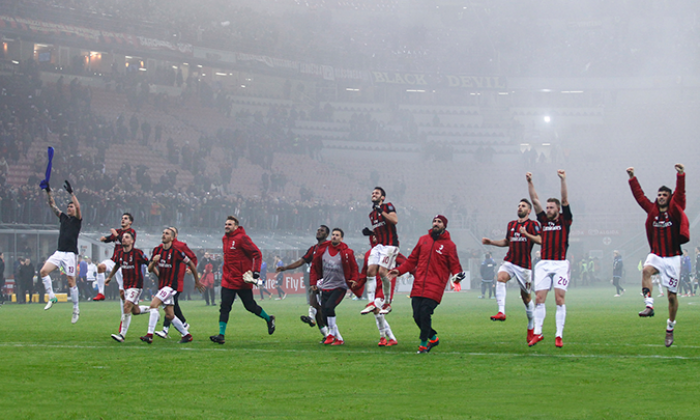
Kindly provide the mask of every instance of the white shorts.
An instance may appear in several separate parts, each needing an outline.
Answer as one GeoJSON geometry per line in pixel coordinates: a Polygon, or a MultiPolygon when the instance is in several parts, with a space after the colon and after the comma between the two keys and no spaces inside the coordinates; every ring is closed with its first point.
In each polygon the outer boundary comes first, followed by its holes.
{"type": "Polygon", "coordinates": [[[521,267],[505,260],[499,269],[498,273],[504,272],[508,274],[511,278],[515,277],[520,285],[521,290],[527,293],[530,293],[531,287],[531,278],[532,270],[521,267]]]}
{"type": "Polygon", "coordinates": [[[174,298],[177,292],[170,287],[167,286],[160,289],[155,297],[159,299],[163,304],[163,306],[174,306],[174,298]]]}
{"type": "Polygon", "coordinates": [[[127,301],[131,302],[136,305],[138,305],[140,297],[142,293],[143,289],[139,288],[129,288],[124,291],[124,300],[127,301]]]}
{"type": "Polygon", "coordinates": [[[650,265],[659,271],[659,276],[661,279],[661,285],[668,288],[668,291],[672,293],[676,293],[679,280],[681,256],[665,257],[660,257],[654,254],[649,254],[644,262],[644,266],[650,265]]]}
{"type": "Polygon", "coordinates": [[[376,245],[371,251],[368,260],[368,266],[374,265],[378,265],[385,268],[390,269],[394,269],[396,259],[399,253],[399,248],[395,246],[376,245]]]}
{"type": "Polygon", "coordinates": [[[551,290],[552,288],[566,290],[568,289],[570,278],[569,270],[570,264],[568,260],[540,260],[535,267],[535,291],[546,290],[551,290]]]}
{"type": "Polygon", "coordinates": [[[57,267],[62,268],[67,277],[76,277],[76,265],[77,257],[75,253],[69,252],[55,251],[49,258],[47,261],[57,267]]]}
{"type": "MultiPolygon", "coordinates": [[[[116,264],[113,260],[109,259],[103,261],[99,264],[104,264],[106,268],[105,275],[107,276],[109,275],[116,264]]],[[[119,290],[124,290],[123,287],[123,278],[121,268],[119,268],[115,274],[114,278],[115,278],[119,287],[119,290]]]]}

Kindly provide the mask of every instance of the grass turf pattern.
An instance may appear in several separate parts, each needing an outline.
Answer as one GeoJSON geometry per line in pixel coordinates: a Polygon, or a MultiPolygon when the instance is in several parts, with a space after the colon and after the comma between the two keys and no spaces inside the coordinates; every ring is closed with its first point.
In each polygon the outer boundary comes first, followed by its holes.
{"type": "Polygon", "coordinates": [[[124,344],[111,339],[119,324],[118,304],[112,301],[81,303],[81,321],[71,326],[71,304],[62,303],[45,312],[42,304],[3,306],[0,310],[0,398],[3,418],[99,419],[126,418],[167,419],[295,418],[352,419],[453,419],[566,418],[570,419],[629,418],[697,418],[700,412],[700,297],[680,298],[675,345],[664,348],[667,298],[656,298],[656,317],[641,320],[636,313],[644,307],[641,298],[630,284],[626,295],[613,299],[614,288],[570,289],[567,298],[567,320],[562,349],[554,348],[555,296],[549,296],[543,341],[530,349],[526,343],[526,316],[516,288],[508,291],[507,322],[493,322],[488,318],[498,311],[494,300],[479,300],[476,292],[448,293],[432,319],[442,343],[429,354],[417,355],[418,330],[411,317],[410,300],[399,294],[387,318],[400,344],[390,348],[376,347],[379,338],[373,315],[359,315],[366,301],[345,300],[338,308],[338,323],[345,346],[321,346],[321,334],[298,319],[308,311],[303,296],[291,296],[283,301],[259,301],[266,311],[277,316],[277,332],[269,337],[265,323],[235,302],[223,347],[207,339],[218,332],[218,307],[206,306],[202,300],[181,302],[195,341],[178,345],[179,334],[171,327],[171,339],[155,338],[151,346],[138,339],[146,332],[148,315],[134,316],[124,344]]]}

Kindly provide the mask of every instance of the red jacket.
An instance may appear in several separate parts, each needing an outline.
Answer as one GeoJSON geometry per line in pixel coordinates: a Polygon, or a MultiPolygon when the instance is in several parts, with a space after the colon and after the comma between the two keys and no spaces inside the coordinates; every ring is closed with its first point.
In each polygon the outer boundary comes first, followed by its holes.
{"type": "Polygon", "coordinates": [[[260,272],[262,260],[262,255],[260,251],[249,236],[245,232],[244,228],[240,226],[229,234],[225,234],[222,239],[223,243],[222,287],[230,289],[252,289],[253,285],[243,281],[242,276],[246,271],[260,272]]]}
{"type": "MultiPolygon", "coordinates": [[[[181,251],[193,262],[196,268],[198,263],[196,254],[191,250],[185,242],[182,242],[177,239],[173,239],[173,244],[176,248],[181,251]]],[[[188,264],[180,264],[180,270],[177,277],[181,280],[178,284],[178,288],[177,292],[182,292],[183,290],[185,272],[188,267],[188,264]]]]}
{"type": "MultiPolygon", "coordinates": [[[[676,188],[669,201],[669,214],[675,221],[679,223],[679,228],[680,244],[688,243],[690,239],[689,225],[689,221],[684,211],[686,206],[685,185],[685,173],[677,173],[676,188]]],[[[647,218],[645,223],[648,241],[651,247],[652,243],[652,238],[651,234],[653,227],[653,221],[660,213],[658,206],[657,201],[652,202],[645,196],[637,178],[633,177],[629,181],[634,196],[639,205],[647,212],[647,218]]]]}
{"type": "Polygon", "coordinates": [[[327,248],[331,247],[331,252],[340,252],[342,260],[344,275],[348,287],[359,297],[362,295],[362,291],[353,290],[350,282],[352,281],[357,283],[359,278],[359,273],[353,250],[349,248],[346,244],[341,242],[338,246],[334,246],[328,241],[321,244],[316,252],[312,261],[310,272],[310,285],[317,285],[319,279],[323,279],[323,265],[322,258],[327,248]]]}
{"type": "Polygon", "coordinates": [[[397,267],[400,276],[408,272],[414,272],[414,281],[410,296],[430,298],[440,303],[447,284],[452,275],[459,274],[462,270],[457,253],[456,246],[451,240],[449,232],[445,231],[435,240],[431,235],[432,231],[430,233],[421,237],[406,262],[397,267]]]}

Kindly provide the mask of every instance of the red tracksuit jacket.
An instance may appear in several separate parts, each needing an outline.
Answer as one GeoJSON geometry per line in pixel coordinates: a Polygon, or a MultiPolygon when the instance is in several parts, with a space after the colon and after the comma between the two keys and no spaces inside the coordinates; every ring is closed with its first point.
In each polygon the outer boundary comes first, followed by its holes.
{"type": "Polygon", "coordinates": [[[243,281],[242,276],[246,271],[260,272],[262,260],[262,255],[259,249],[245,232],[244,228],[240,226],[230,234],[225,234],[222,239],[223,243],[223,264],[222,287],[230,289],[252,289],[253,285],[243,281]]]}

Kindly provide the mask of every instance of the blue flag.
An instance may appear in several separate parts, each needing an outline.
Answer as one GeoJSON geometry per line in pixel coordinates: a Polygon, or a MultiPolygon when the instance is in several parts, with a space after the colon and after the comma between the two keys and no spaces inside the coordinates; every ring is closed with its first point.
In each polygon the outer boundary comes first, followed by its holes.
{"type": "Polygon", "coordinates": [[[48,147],[47,154],[48,152],[48,162],[46,172],[45,179],[40,182],[40,187],[43,189],[48,189],[52,167],[52,161],[54,154],[54,148],[52,147],[48,147]]]}

